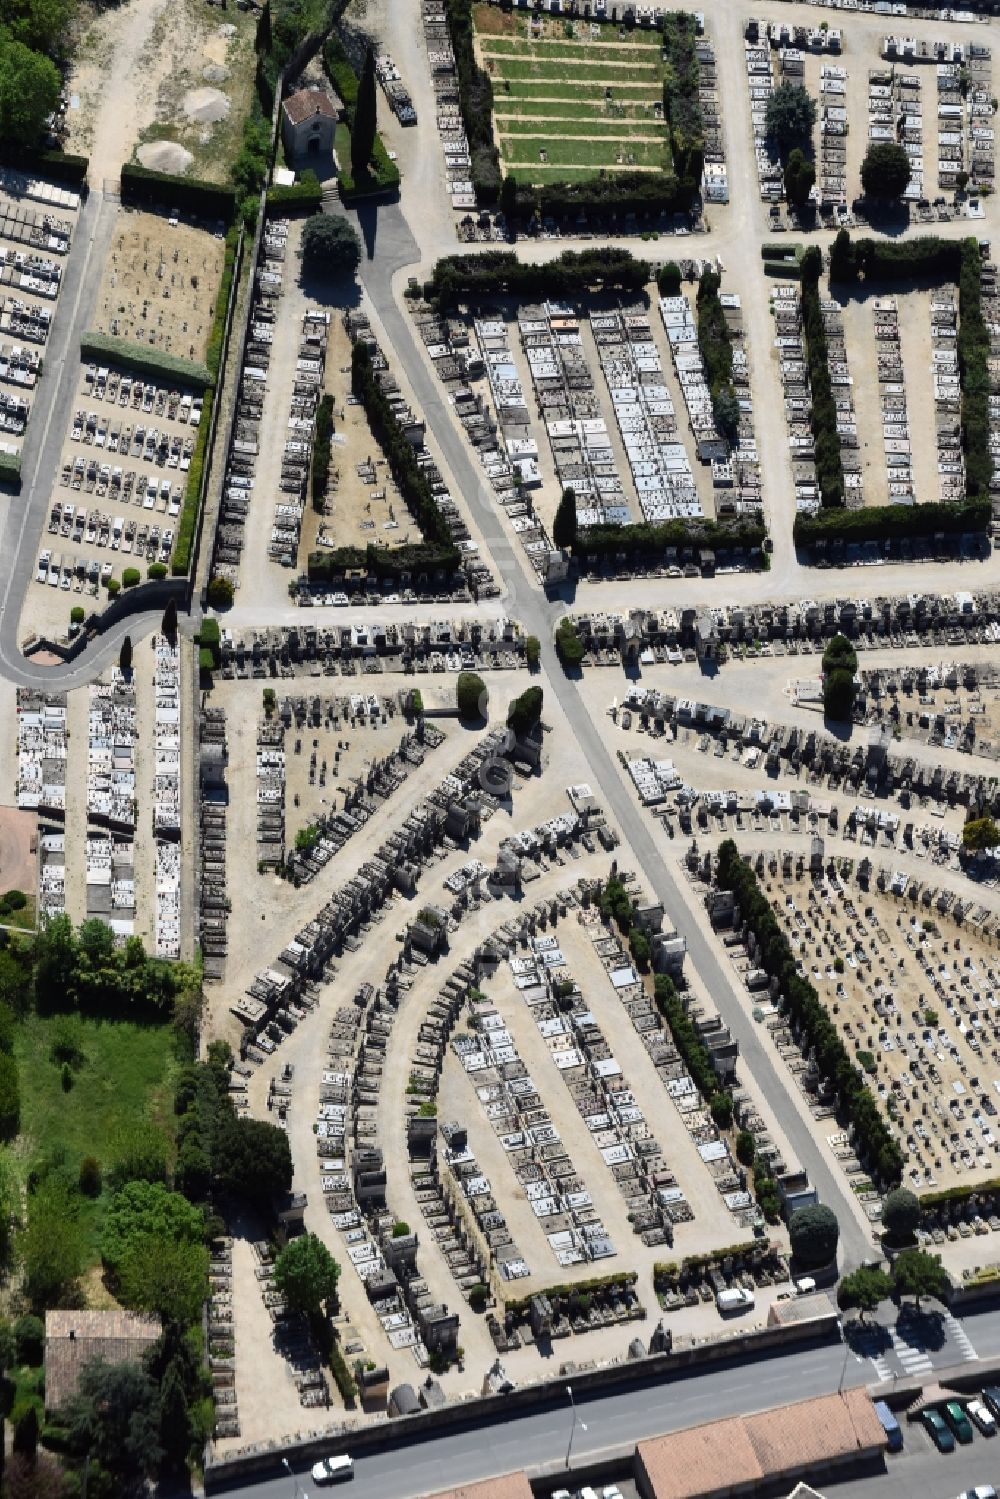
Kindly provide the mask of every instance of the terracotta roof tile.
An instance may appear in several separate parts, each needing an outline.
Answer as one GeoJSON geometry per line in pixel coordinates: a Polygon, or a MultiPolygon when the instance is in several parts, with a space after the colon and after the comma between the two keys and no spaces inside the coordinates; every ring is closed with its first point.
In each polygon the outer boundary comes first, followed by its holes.
{"type": "Polygon", "coordinates": [[[160,1320],[119,1309],[101,1311],[74,1310],[49,1310],[45,1317],[45,1389],[47,1410],[57,1410],[77,1391],[81,1370],[92,1361],[102,1357],[108,1363],[137,1362],[149,1346],[160,1336],[160,1320]]]}
{"type": "Polygon", "coordinates": [[[433,1499],[533,1499],[532,1491],[524,1471],[518,1471],[479,1482],[440,1492],[433,1499]]]}
{"type": "Polygon", "coordinates": [[[284,113],[291,124],[298,125],[308,118],[318,114],[336,119],[337,110],[331,99],[322,89],[307,89],[298,92],[286,98],[283,104],[284,113]]]}

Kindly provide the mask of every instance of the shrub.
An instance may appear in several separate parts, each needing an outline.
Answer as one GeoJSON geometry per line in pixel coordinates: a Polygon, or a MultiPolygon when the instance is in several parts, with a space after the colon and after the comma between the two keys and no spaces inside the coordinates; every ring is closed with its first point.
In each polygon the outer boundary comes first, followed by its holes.
{"type": "Polygon", "coordinates": [[[115,598],[121,590],[121,586],[120,581],[112,577],[107,580],[106,588],[109,599],[115,598]]]}
{"type": "Polygon", "coordinates": [[[460,718],[466,721],[476,720],[488,716],[488,692],[484,681],[478,674],[466,671],[459,674],[456,686],[456,702],[460,718]]]}
{"type": "Polygon", "coordinates": [[[207,366],[145,345],[133,343],[92,329],[81,336],[80,347],[81,358],[86,362],[117,365],[133,373],[151,377],[167,384],[180,383],[200,390],[212,384],[212,377],[207,366]]]}
{"type": "Polygon", "coordinates": [[[82,624],[85,618],[85,611],[82,606],[78,605],[72,608],[70,614],[70,622],[77,625],[82,624]]]}
{"type": "Polygon", "coordinates": [[[42,1364],[44,1353],[45,1330],[43,1321],[38,1317],[28,1314],[18,1318],[13,1327],[17,1360],[18,1364],[34,1367],[42,1364]]]}
{"type": "Polygon", "coordinates": [[[159,562],[153,562],[147,566],[147,578],[150,580],[163,580],[167,575],[168,570],[166,564],[159,562]]]}
{"type": "MultiPolygon", "coordinates": [[[[234,585],[228,577],[217,575],[210,580],[206,590],[206,600],[211,607],[218,609],[225,609],[232,606],[234,599],[234,585]]],[[[205,643],[205,632],[203,627],[201,637],[205,643]]],[[[218,631],[218,621],[212,621],[216,628],[218,631]]]]}
{"type": "Polygon", "coordinates": [[[473,1312],[480,1313],[485,1310],[489,1300],[489,1293],[487,1287],[482,1284],[477,1284],[470,1289],[468,1297],[470,1308],[473,1312]]]}
{"type": "Polygon", "coordinates": [[[557,654],[564,665],[576,665],[581,662],[585,653],[584,645],[579,638],[574,621],[570,616],[565,616],[560,622],[556,630],[555,641],[557,654]]]}
{"type": "Polygon", "coordinates": [[[132,567],[128,567],[123,570],[122,579],[122,586],[127,589],[137,586],[141,580],[141,575],[139,569],[132,567]]]}
{"type": "Polygon", "coordinates": [[[409,1224],[402,1220],[398,1220],[393,1224],[392,1233],[392,1237],[397,1238],[409,1236],[411,1232],[409,1224]]]}
{"type": "Polygon", "coordinates": [[[887,1195],[883,1204],[882,1221],[886,1236],[890,1242],[897,1245],[911,1243],[915,1239],[920,1220],[921,1212],[918,1198],[912,1191],[902,1186],[893,1190],[887,1195]]]}
{"type": "Polygon", "coordinates": [[[735,1145],[736,1156],[741,1165],[748,1167],[753,1165],[756,1153],[756,1144],[755,1139],[751,1131],[742,1128],[737,1135],[735,1145]]]}
{"type": "Polygon", "coordinates": [[[99,1196],[102,1189],[103,1181],[100,1163],[95,1156],[89,1155],[84,1158],[81,1164],[79,1174],[79,1189],[83,1195],[93,1198],[99,1196]]]}
{"type": "Polygon", "coordinates": [[[803,1268],[818,1268],[829,1264],[836,1256],[839,1237],[839,1224],[833,1210],[822,1203],[793,1212],[789,1221],[789,1237],[793,1257],[803,1268]]]}
{"type": "Polygon", "coordinates": [[[526,661],[529,667],[533,669],[538,666],[540,659],[540,643],[538,637],[530,634],[525,641],[525,651],[526,661]]]}
{"type": "Polygon", "coordinates": [[[507,716],[507,726],[511,728],[518,737],[522,737],[539,722],[543,704],[543,690],[539,687],[530,687],[510,704],[507,716]]]}
{"type": "Polygon", "coordinates": [[[680,294],[682,282],[681,270],[677,263],[672,261],[665,264],[660,271],[657,278],[657,286],[661,296],[668,297],[675,297],[680,294]]]}
{"type": "Polygon", "coordinates": [[[187,177],[181,177],[145,168],[137,163],[126,163],[121,170],[121,196],[124,203],[156,207],[166,205],[212,219],[222,219],[227,225],[232,222],[236,208],[235,194],[232,188],[187,177]]]}

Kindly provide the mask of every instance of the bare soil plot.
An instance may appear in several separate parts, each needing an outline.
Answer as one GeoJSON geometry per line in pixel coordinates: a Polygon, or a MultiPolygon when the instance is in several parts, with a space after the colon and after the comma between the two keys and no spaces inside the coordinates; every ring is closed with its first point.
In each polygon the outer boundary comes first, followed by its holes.
{"type": "Polygon", "coordinates": [[[13,890],[20,890],[32,897],[37,884],[37,813],[10,806],[0,806],[0,894],[13,890]]]}
{"type": "Polygon", "coordinates": [[[662,106],[663,70],[657,33],[542,18],[535,20],[480,5],[474,12],[479,55],[493,81],[495,129],[501,157],[509,171],[534,183],[585,178],[604,170],[658,170],[669,164],[670,157],[662,106]]]}
{"type": "Polygon", "coordinates": [[[837,888],[827,880],[815,887],[808,877],[771,883],[768,893],[796,951],[855,1061],[865,1071],[883,1109],[895,1124],[907,1156],[903,1181],[917,1190],[941,1189],[995,1178],[1000,1157],[1000,1001],[997,995],[998,959],[968,928],[959,928],[947,917],[917,913],[889,894],[837,888]]]}
{"type": "Polygon", "coordinates": [[[335,433],[332,450],[330,494],[322,516],[309,505],[304,513],[299,556],[303,567],[310,552],[322,549],[323,545],[365,547],[375,544],[393,549],[420,540],[420,531],[392,477],[362,406],[351,396],[351,344],[340,318],[335,315],[330,322],[324,389],[333,396],[335,433]]]}
{"type": "Polygon", "coordinates": [[[204,359],[224,260],[224,242],[222,237],[182,221],[173,223],[160,215],[123,209],[117,222],[94,314],[94,326],[98,331],[198,362],[204,359]]]}

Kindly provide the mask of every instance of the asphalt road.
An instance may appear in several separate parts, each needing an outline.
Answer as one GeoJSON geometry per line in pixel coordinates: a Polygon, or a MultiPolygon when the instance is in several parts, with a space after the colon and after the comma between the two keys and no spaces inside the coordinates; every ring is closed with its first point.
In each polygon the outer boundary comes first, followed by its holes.
{"type": "MultiPolygon", "coordinates": [[[[715,1364],[704,1372],[637,1386],[592,1399],[580,1394],[576,1398],[577,1421],[572,1447],[574,1465],[621,1448],[630,1455],[635,1442],[648,1436],[835,1390],[843,1372],[845,1385],[862,1384],[869,1375],[837,1342],[785,1355],[759,1359],[750,1364],[715,1364]]],[[[368,1499],[407,1499],[512,1470],[560,1463],[569,1442],[573,1415],[563,1391],[538,1412],[484,1426],[448,1432],[413,1443],[404,1442],[356,1460],[354,1490],[368,1499]]],[[[227,1491],[260,1499],[291,1499],[292,1485],[287,1476],[277,1475],[227,1491]]],[[[330,1450],[351,1450],[349,1441],[330,1450]]],[[[308,1474],[308,1465],[300,1465],[298,1472],[308,1474]]],[[[301,1485],[312,1495],[311,1482],[301,1485]]]]}

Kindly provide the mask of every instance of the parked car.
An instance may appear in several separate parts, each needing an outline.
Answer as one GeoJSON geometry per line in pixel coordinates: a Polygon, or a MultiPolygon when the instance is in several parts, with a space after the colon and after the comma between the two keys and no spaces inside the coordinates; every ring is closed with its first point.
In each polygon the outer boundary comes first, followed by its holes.
{"type": "Polygon", "coordinates": [[[955,1437],[939,1411],[935,1409],[927,1409],[922,1414],[922,1420],[925,1428],[938,1448],[942,1453],[949,1453],[954,1451],[955,1445],[955,1437]]]}
{"type": "Polygon", "coordinates": [[[997,1419],[1000,1420],[1000,1386],[986,1386],[981,1393],[981,1397],[983,1401],[997,1419]]]}
{"type": "Polygon", "coordinates": [[[311,1472],[313,1481],[319,1485],[330,1483],[353,1477],[353,1461],[348,1455],[336,1455],[322,1460],[313,1465],[311,1472]]]}
{"type": "Polygon", "coordinates": [[[886,1434],[888,1447],[891,1452],[900,1451],[903,1445],[903,1435],[898,1421],[885,1401],[876,1401],[874,1405],[875,1412],[886,1434]]]}
{"type": "Polygon", "coordinates": [[[983,1435],[994,1436],[997,1431],[997,1421],[995,1416],[981,1400],[975,1398],[966,1405],[966,1413],[983,1435]]]}
{"type": "Polygon", "coordinates": [[[958,1401],[948,1401],[943,1408],[944,1418],[961,1444],[970,1444],[973,1440],[973,1428],[963,1407],[958,1401]]]}
{"type": "Polygon", "coordinates": [[[993,1485],[985,1484],[966,1489],[957,1499],[997,1499],[997,1491],[993,1485]]]}

